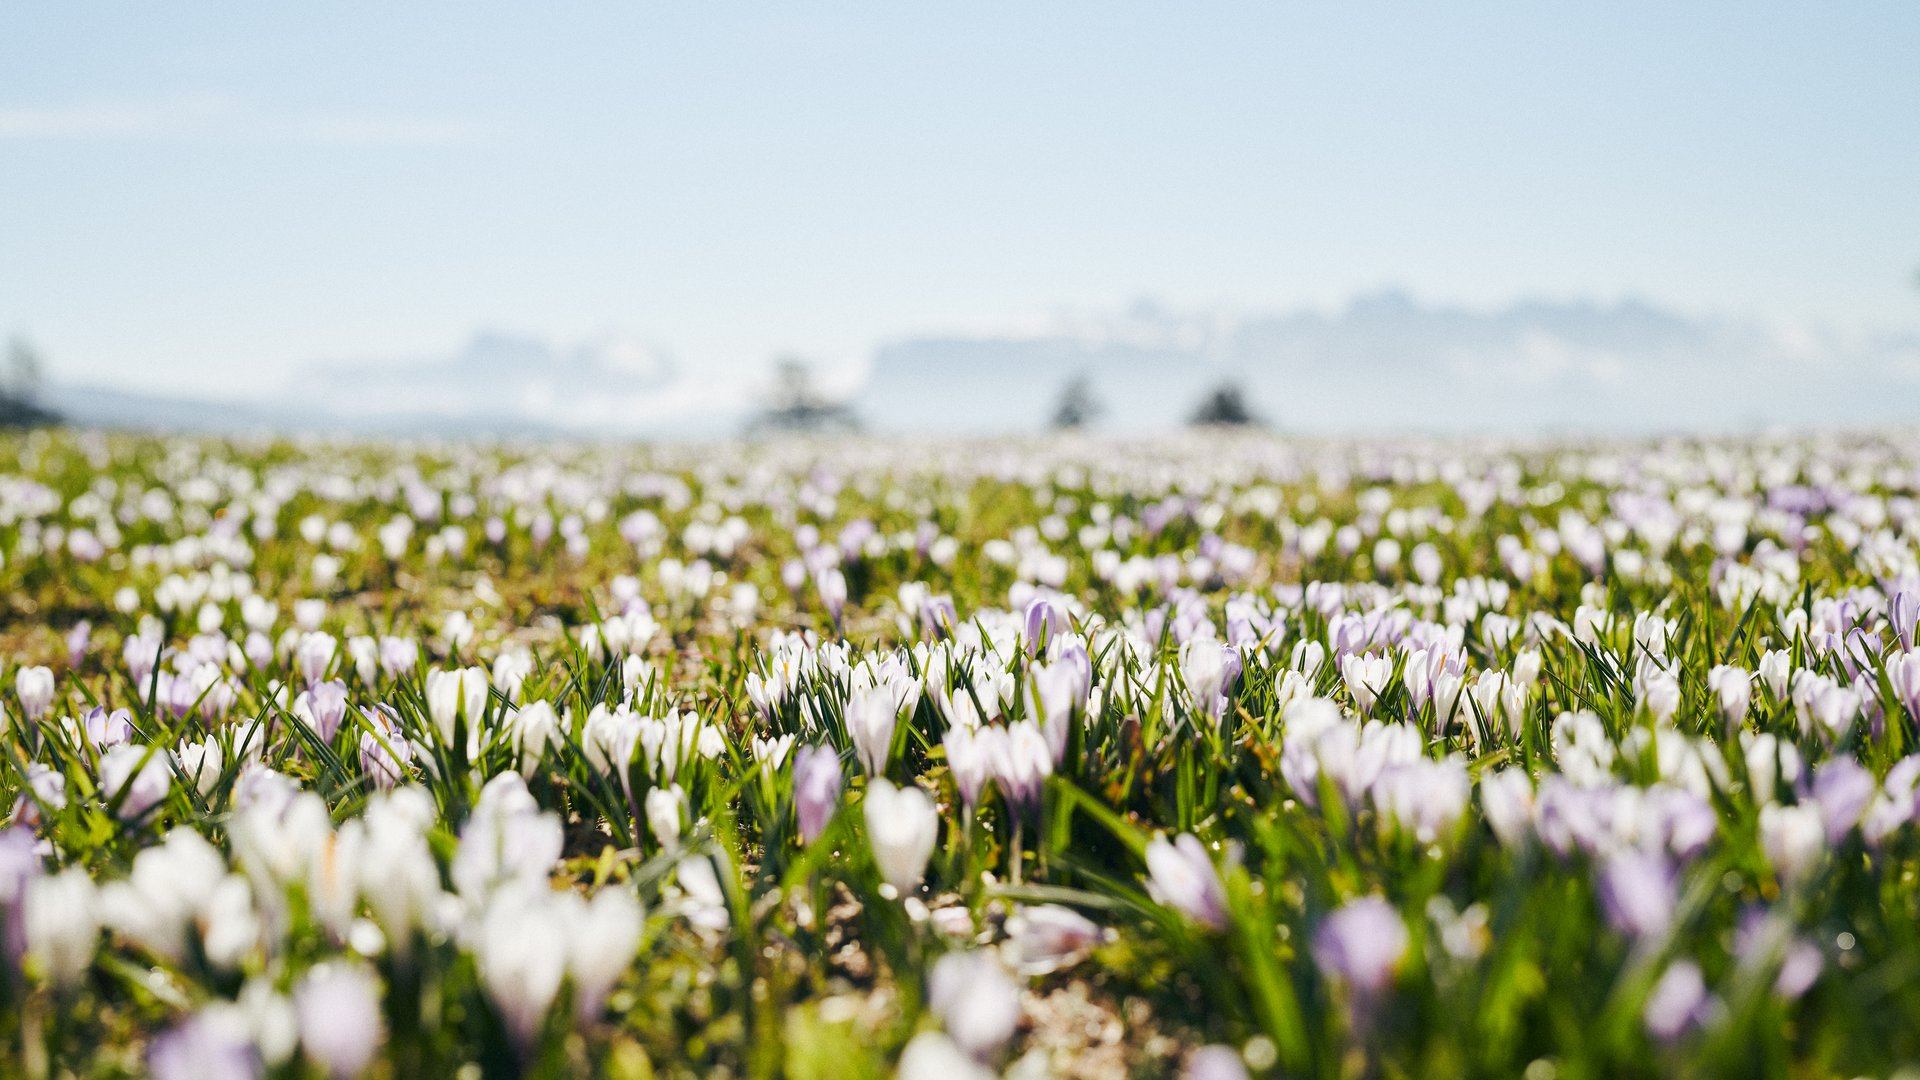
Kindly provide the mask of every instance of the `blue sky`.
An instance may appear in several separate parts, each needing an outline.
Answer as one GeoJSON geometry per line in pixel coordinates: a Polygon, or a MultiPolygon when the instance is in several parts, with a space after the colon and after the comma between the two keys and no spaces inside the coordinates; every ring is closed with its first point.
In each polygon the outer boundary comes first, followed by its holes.
{"type": "Polygon", "coordinates": [[[9,5],[0,16],[0,332],[27,331],[64,380],[242,396],[278,387],[313,360],[444,356],[481,327],[577,342],[615,333],[655,344],[686,368],[747,374],[787,349],[857,368],[879,343],[910,335],[1016,325],[1063,309],[1116,310],[1140,295],[1191,308],[1269,309],[1329,305],[1390,282],[1437,301],[1493,307],[1519,296],[1646,298],[1687,311],[1888,328],[1920,324],[1920,4],[1254,4],[680,5],[9,5]]]}

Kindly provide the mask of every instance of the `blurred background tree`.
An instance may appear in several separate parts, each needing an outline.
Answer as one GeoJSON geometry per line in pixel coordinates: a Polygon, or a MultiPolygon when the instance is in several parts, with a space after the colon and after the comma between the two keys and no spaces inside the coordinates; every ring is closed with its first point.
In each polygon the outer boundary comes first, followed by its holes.
{"type": "Polygon", "coordinates": [[[1244,390],[1238,382],[1229,381],[1219,385],[1205,396],[1190,418],[1191,425],[1201,427],[1247,427],[1259,425],[1261,421],[1247,401],[1244,390]]]}
{"type": "Polygon", "coordinates": [[[816,383],[811,364],[802,358],[789,356],[776,360],[774,383],[763,409],[749,425],[749,433],[792,432],[851,432],[859,429],[858,419],[849,405],[827,395],[816,383]]]}
{"type": "Polygon", "coordinates": [[[0,384],[0,427],[32,426],[57,422],[59,417],[39,403],[44,375],[44,364],[38,350],[22,336],[15,336],[9,343],[3,380],[0,384]]]}
{"type": "Polygon", "coordinates": [[[1104,411],[1104,407],[1095,394],[1090,377],[1082,372],[1075,375],[1065,384],[1051,420],[1051,427],[1057,430],[1076,430],[1085,428],[1097,421],[1104,411]]]}

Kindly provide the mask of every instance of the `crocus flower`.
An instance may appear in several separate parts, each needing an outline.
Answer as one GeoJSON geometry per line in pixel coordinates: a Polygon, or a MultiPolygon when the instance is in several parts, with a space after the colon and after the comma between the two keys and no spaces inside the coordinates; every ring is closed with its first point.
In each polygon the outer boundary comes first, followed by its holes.
{"type": "Polygon", "coordinates": [[[362,1074],[374,1058],[382,1039],[379,980],[361,965],[329,961],[313,968],[301,979],[293,994],[300,1041],[308,1060],[334,1080],[349,1080],[362,1074]]]}
{"type": "Polygon", "coordinates": [[[1384,692],[1392,676],[1392,659],[1383,655],[1362,656],[1350,654],[1340,657],[1340,668],[1343,680],[1356,706],[1363,715],[1370,714],[1379,695],[1384,692]]]}
{"type": "Polygon", "coordinates": [[[1783,884],[1796,884],[1807,879],[1823,859],[1829,846],[1820,808],[1816,805],[1803,803],[1789,806],[1770,804],[1762,808],[1758,820],[1761,847],[1783,884]]]}
{"type": "Polygon", "coordinates": [[[1037,663],[1029,668],[1028,697],[1028,715],[1040,719],[1055,764],[1060,763],[1065,753],[1070,729],[1076,710],[1084,708],[1088,691],[1082,668],[1064,659],[1053,665],[1037,663]]]}
{"type": "Polygon", "coordinates": [[[1024,813],[1031,813],[1038,808],[1045,780],[1052,773],[1053,759],[1045,738],[1032,720],[1023,720],[1008,726],[1004,738],[996,741],[992,765],[996,782],[1010,806],[1024,813]]]}
{"type": "Polygon", "coordinates": [[[429,716],[444,745],[450,749],[456,746],[456,737],[463,721],[466,734],[466,754],[469,761],[479,758],[483,739],[482,721],[488,698],[489,677],[484,668],[469,667],[450,671],[436,670],[428,672],[425,687],[429,716]]]}
{"type": "Polygon", "coordinates": [[[1671,964],[1655,985],[1644,1006],[1642,1016],[1649,1034],[1658,1041],[1670,1044],[1704,1021],[1709,1002],[1702,973],[1698,965],[1690,960],[1681,959],[1671,964]]]}
{"type": "Polygon", "coordinates": [[[1035,598],[1027,604],[1025,612],[1025,639],[1028,656],[1034,655],[1045,641],[1057,636],[1071,628],[1071,615],[1058,595],[1044,595],[1035,598]]]}
{"type": "Polygon", "coordinates": [[[928,1003],[956,1044],[977,1061],[986,1061],[995,1055],[1011,1036],[1020,1018],[1019,987],[1008,977],[992,950],[948,954],[936,962],[928,980],[928,1003]]]}
{"type": "Polygon", "coordinates": [[[263,1074],[264,1066],[259,1053],[236,1024],[203,1012],[191,1017],[156,1037],[149,1046],[147,1063],[153,1080],[256,1080],[263,1074]]]}
{"type": "Polygon", "coordinates": [[[687,803],[684,791],[677,785],[650,789],[644,800],[644,810],[648,826],[655,839],[664,849],[671,850],[679,846],[687,803]]]}
{"type": "Polygon", "coordinates": [[[0,829],[0,917],[0,955],[9,964],[17,964],[26,949],[24,899],[28,885],[45,871],[36,849],[36,839],[30,830],[17,825],[0,829]]]}
{"type": "Polygon", "coordinates": [[[1484,774],[1479,785],[1482,814],[1503,848],[1514,848],[1526,842],[1531,825],[1534,802],[1533,784],[1524,769],[1508,768],[1484,774]]]}
{"type": "Polygon", "coordinates": [[[1764,652],[1757,666],[1759,679],[1776,702],[1787,701],[1793,674],[1792,653],[1777,649],[1764,652]]]}
{"type": "Polygon", "coordinates": [[[898,718],[897,700],[892,693],[882,687],[864,687],[853,690],[844,709],[845,724],[857,755],[869,776],[883,776],[890,757],[891,745],[898,718]]]}
{"type": "Polygon", "coordinates": [[[164,649],[164,641],[156,634],[134,634],[127,637],[123,646],[123,658],[127,666],[129,678],[143,699],[147,693],[150,677],[158,664],[164,649]]]}
{"type": "Polygon", "coordinates": [[[676,879],[685,897],[684,913],[689,923],[700,929],[715,933],[724,932],[732,922],[725,892],[720,883],[713,858],[702,856],[688,856],[676,863],[676,879]]]}
{"type": "Polygon", "coordinates": [[[575,904],[569,932],[568,971],[572,983],[576,1016],[582,1022],[596,1020],[602,1012],[609,994],[629,969],[641,939],[645,913],[638,899],[625,887],[603,887],[589,900],[575,904]]]}
{"type": "Polygon", "coordinates": [[[1240,1053],[1232,1047],[1218,1044],[1199,1047],[1189,1055],[1181,1073],[1181,1080],[1248,1080],[1249,1074],[1240,1053]]]}
{"type": "Polygon", "coordinates": [[[1018,908],[1005,922],[1007,942],[1001,953],[1021,974],[1042,975],[1070,966],[1107,939],[1108,933],[1103,928],[1072,909],[1060,905],[1046,904],[1018,908]]]}
{"type": "Polygon", "coordinates": [[[1751,909],[1743,914],[1734,934],[1734,952],[1743,965],[1765,969],[1777,965],[1774,986],[1774,993],[1786,1002],[1796,1000],[1810,988],[1824,967],[1824,959],[1818,946],[1794,933],[1790,919],[1782,913],[1751,909]]]}
{"type": "Polygon", "coordinates": [[[1707,682],[1709,690],[1714,693],[1723,716],[1731,725],[1739,725],[1745,718],[1749,709],[1753,687],[1751,674],[1742,668],[1720,664],[1709,671],[1707,682]]]}
{"type": "Polygon", "coordinates": [[[1641,701],[1658,724],[1670,721],[1677,711],[1681,702],[1681,689],[1677,677],[1667,671],[1654,671],[1647,674],[1641,693],[1641,701]]]}
{"type": "Polygon", "coordinates": [[[1188,641],[1182,648],[1180,656],[1181,672],[1194,712],[1217,722],[1223,716],[1227,703],[1227,693],[1240,676],[1241,660],[1238,651],[1213,639],[1188,641]]]}
{"type": "Polygon", "coordinates": [[[323,742],[331,743],[345,718],[347,703],[347,687],[336,679],[317,684],[301,694],[292,711],[312,728],[323,742]]]}
{"type": "Polygon", "coordinates": [[[1823,763],[1815,769],[1812,780],[1813,799],[1819,810],[1829,847],[1840,843],[1864,814],[1878,788],[1878,784],[1871,773],[1850,757],[1837,757],[1823,763]]]}
{"type": "Polygon", "coordinates": [[[816,575],[815,583],[823,604],[834,622],[838,625],[844,607],[848,598],[848,585],[844,573],[837,567],[832,567],[816,575]]]}
{"type": "Polygon", "coordinates": [[[1920,717],[1920,653],[1908,651],[1896,654],[1888,659],[1885,666],[1887,676],[1897,698],[1910,715],[1920,717]]]}
{"type": "Polygon", "coordinates": [[[822,746],[806,746],[795,752],[793,769],[795,814],[802,842],[811,844],[822,835],[839,805],[843,779],[841,763],[838,755],[831,748],[822,746]]]}
{"type": "Polygon", "coordinates": [[[24,935],[27,956],[35,960],[43,976],[58,988],[71,989],[91,964],[99,934],[99,923],[95,911],[93,883],[84,868],[73,867],[59,873],[30,880],[26,885],[24,900],[24,935]]]}
{"type": "Polygon", "coordinates": [[[1190,834],[1182,834],[1170,842],[1162,836],[1149,843],[1145,852],[1149,892],[1157,902],[1178,911],[1209,929],[1220,930],[1226,925],[1227,915],[1225,888],[1209,854],[1197,838],[1190,834]]]}
{"type": "Polygon", "coordinates": [[[142,818],[166,797],[170,789],[170,771],[164,752],[150,752],[148,747],[135,744],[127,744],[113,748],[102,757],[99,767],[102,792],[109,805],[118,800],[116,814],[122,821],[135,822],[142,818]]]}
{"type": "Polygon", "coordinates": [[[995,1080],[997,1074],[968,1056],[948,1035],[924,1030],[909,1041],[898,1063],[895,1080],[995,1080]]]}
{"type": "Polygon", "coordinates": [[[559,718],[550,702],[537,700],[525,703],[511,716],[510,723],[513,743],[519,754],[518,770],[524,775],[531,776],[549,748],[560,745],[559,718]]]}
{"type": "Polygon", "coordinates": [[[68,667],[77,669],[83,661],[90,645],[92,624],[89,620],[80,620],[70,630],[66,636],[65,641],[68,651],[68,667]]]}
{"type": "Polygon", "coordinates": [[[1671,925],[1677,902],[1673,870],[1663,857],[1635,849],[1629,849],[1617,853],[1608,860],[1599,875],[1598,892],[1603,911],[1610,924],[1619,932],[1635,939],[1652,939],[1664,934],[1671,925]]]}
{"type": "Polygon", "coordinates": [[[1888,617],[1896,637],[1903,651],[1910,651],[1914,646],[1916,623],[1920,621],[1920,592],[1911,588],[1895,589],[1888,600],[1888,617]]]}
{"type": "Polygon", "coordinates": [[[875,780],[868,786],[864,798],[864,811],[870,845],[883,879],[898,895],[905,896],[918,888],[937,838],[939,819],[931,800],[916,786],[897,788],[885,780],[875,780]]]}
{"type": "Polygon", "coordinates": [[[1371,789],[1372,799],[1384,822],[1424,846],[1451,835],[1464,815],[1471,797],[1472,786],[1464,763],[1455,756],[1439,761],[1423,758],[1384,769],[1371,789]]]}
{"type": "Polygon", "coordinates": [[[930,637],[936,637],[950,634],[958,624],[957,610],[951,597],[944,595],[930,596],[920,607],[920,621],[926,635],[930,637]]]}
{"type": "Polygon", "coordinates": [[[529,1052],[566,975],[566,931],[555,905],[540,896],[520,890],[505,890],[495,893],[482,919],[474,949],[482,983],[522,1056],[529,1052]]]}
{"type": "MultiPolygon", "coordinates": [[[[300,636],[295,647],[295,658],[296,666],[306,684],[311,685],[324,679],[332,665],[338,650],[338,642],[332,635],[316,631],[310,631],[300,636]]],[[[297,613],[307,613],[299,606],[310,603],[302,600],[296,607],[297,613]]]]}
{"type": "Polygon", "coordinates": [[[1372,999],[1388,988],[1409,944],[1409,934],[1399,912],[1383,898],[1369,896],[1348,902],[1327,917],[1314,936],[1313,956],[1323,972],[1345,983],[1359,999],[1372,999]]]}
{"type": "Polygon", "coordinates": [[[360,743],[360,761],[362,770],[381,788],[391,789],[409,775],[409,768],[415,756],[413,744],[400,730],[396,716],[388,706],[378,705],[366,712],[371,727],[362,733],[360,743]]]}
{"type": "Polygon", "coordinates": [[[994,743],[1004,736],[1000,729],[953,724],[947,728],[942,740],[947,766],[963,804],[969,810],[977,808],[983,789],[993,773],[994,743]]]}
{"type": "Polygon", "coordinates": [[[134,733],[131,712],[125,709],[117,709],[110,712],[104,708],[97,706],[88,710],[81,720],[81,733],[90,746],[98,753],[130,741],[134,733]]]}
{"type": "Polygon", "coordinates": [[[184,740],[174,754],[181,774],[204,797],[209,796],[217,785],[223,771],[222,751],[217,740],[210,737],[202,741],[184,740]]]}
{"type": "Polygon", "coordinates": [[[15,690],[25,720],[36,722],[48,712],[55,695],[55,684],[53,672],[45,666],[28,666],[17,670],[15,677],[15,690]]]}
{"type": "MultiPolygon", "coordinates": [[[[42,763],[33,762],[26,769],[26,787],[21,791],[14,808],[14,819],[16,823],[37,829],[42,822],[44,811],[59,811],[67,806],[65,774],[42,763]]],[[[14,836],[14,830],[8,830],[0,836],[14,836]]],[[[5,864],[5,858],[0,856],[0,866],[5,864]]],[[[0,896],[0,906],[7,902],[0,896]]],[[[0,869],[0,877],[6,872],[0,869]]]]}

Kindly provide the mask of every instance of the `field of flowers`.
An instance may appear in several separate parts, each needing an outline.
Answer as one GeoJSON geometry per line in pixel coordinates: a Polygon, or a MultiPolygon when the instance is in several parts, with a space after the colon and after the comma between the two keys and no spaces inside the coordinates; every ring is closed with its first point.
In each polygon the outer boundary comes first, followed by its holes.
{"type": "Polygon", "coordinates": [[[32,1077],[913,1077],[1889,1076],[1920,1058],[1920,443],[1865,437],[1596,444],[1389,441],[1314,444],[1226,434],[939,444],[847,440],[682,447],[224,442],[44,431],[0,440],[0,998],[0,1075],[32,1077]]]}

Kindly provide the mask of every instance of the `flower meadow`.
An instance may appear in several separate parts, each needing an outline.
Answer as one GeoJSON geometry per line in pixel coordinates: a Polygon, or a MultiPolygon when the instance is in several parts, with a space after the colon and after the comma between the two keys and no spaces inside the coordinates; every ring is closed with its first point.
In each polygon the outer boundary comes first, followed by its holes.
{"type": "Polygon", "coordinates": [[[223,441],[41,431],[0,440],[0,991],[5,1075],[186,1078],[519,1077],[1514,1077],[1895,1075],[1920,1060],[1920,443],[1870,435],[1639,442],[1299,441],[1229,433],[948,443],[839,439],[681,446],[223,441]]]}

